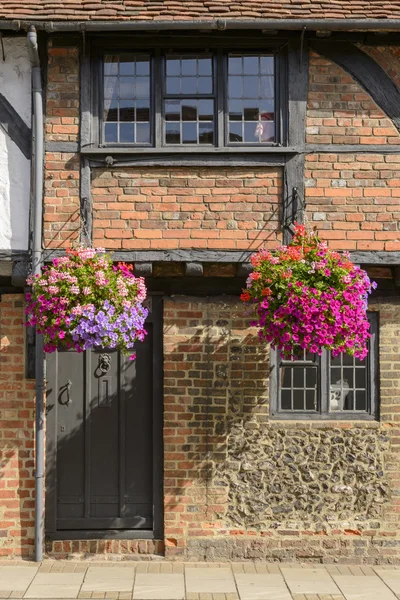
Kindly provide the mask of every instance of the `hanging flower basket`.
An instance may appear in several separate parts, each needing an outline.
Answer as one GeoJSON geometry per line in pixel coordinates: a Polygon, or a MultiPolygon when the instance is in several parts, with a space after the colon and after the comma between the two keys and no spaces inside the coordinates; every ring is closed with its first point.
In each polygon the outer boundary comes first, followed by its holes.
{"type": "Polygon", "coordinates": [[[80,248],[75,250],[69,249],[65,257],[53,259],[52,266],[44,267],[42,275],[38,275],[28,278],[28,284],[32,286],[32,293],[27,293],[27,325],[36,326],[38,332],[44,335],[44,350],[50,353],[62,348],[73,348],[79,352],[96,347],[116,348],[134,359],[135,355],[132,350],[136,341],[143,341],[146,334],[144,323],[149,311],[141,305],[146,297],[146,289],[144,279],[135,277],[132,271],[132,266],[124,263],[113,264],[111,258],[104,254],[104,249],[80,248]]]}
{"type": "Polygon", "coordinates": [[[288,246],[283,246],[273,253],[262,249],[250,258],[254,269],[247,281],[247,288],[241,295],[241,300],[255,308],[256,318],[251,324],[259,328],[259,337],[279,349],[282,357],[286,359],[303,358],[303,351],[321,355],[323,349],[331,350],[333,357],[343,353],[362,359],[368,354],[367,343],[370,336],[366,311],[368,295],[377,284],[371,282],[366,272],[353,264],[349,259],[348,253],[340,253],[329,250],[326,243],[320,242],[315,232],[307,233],[305,226],[296,224],[293,240],[288,246]]]}

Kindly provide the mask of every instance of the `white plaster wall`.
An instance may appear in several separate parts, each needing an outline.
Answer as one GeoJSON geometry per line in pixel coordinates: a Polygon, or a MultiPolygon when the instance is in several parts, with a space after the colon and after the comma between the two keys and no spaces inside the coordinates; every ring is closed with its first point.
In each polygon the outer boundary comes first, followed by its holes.
{"type": "MultiPolygon", "coordinates": [[[[30,187],[30,163],[0,125],[0,251],[5,250],[28,250],[30,187]]],[[[5,61],[2,60],[2,54],[0,50],[0,92],[10,103],[29,127],[31,127],[31,68],[26,39],[22,38],[3,38],[5,53],[5,61]]]]}

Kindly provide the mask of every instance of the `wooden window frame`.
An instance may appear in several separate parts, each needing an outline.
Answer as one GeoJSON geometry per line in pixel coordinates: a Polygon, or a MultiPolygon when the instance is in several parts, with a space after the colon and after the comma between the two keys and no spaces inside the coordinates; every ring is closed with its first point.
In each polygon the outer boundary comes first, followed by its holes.
{"type": "Polygon", "coordinates": [[[90,124],[85,146],[112,151],[117,150],[128,153],[152,151],[159,154],[180,151],[194,153],[218,154],[222,152],[249,152],[270,153],[276,149],[288,147],[289,112],[288,103],[288,63],[287,40],[252,40],[248,38],[241,39],[233,46],[231,41],[220,42],[216,40],[210,40],[205,36],[191,42],[187,40],[177,38],[169,42],[147,38],[143,38],[135,44],[130,38],[92,39],[90,46],[90,73],[91,89],[87,92],[90,96],[84,104],[90,108],[90,124]],[[215,101],[215,145],[197,144],[165,144],[164,93],[165,80],[164,75],[165,55],[171,52],[171,46],[175,52],[204,53],[212,54],[214,63],[215,101]],[[151,139],[150,144],[141,144],[105,143],[103,137],[103,57],[107,54],[116,54],[125,52],[147,54],[151,54],[151,97],[150,101],[151,109],[150,121],[151,139]],[[274,142],[252,143],[241,142],[229,143],[227,128],[227,103],[228,97],[227,60],[230,52],[270,54],[275,56],[275,120],[276,136],[274,142]]]}
{"type": "MultiPolygon", "coordinates": [[[[325,350],[317,362],[318,364],[318,406],[316,411],[280,410],[280,367],[284,364],[277,350],[271,350],[270,400],[270,415],[272,419],[281,420],[331,420],[335,421],[344,420],[367,420],[371,421],[378,420],[379,375],[378,354],[378,338],[379,320],[377,312],[369,312],[368,317],[370,322],[372,338],[369,343],[369,352],[367,358],[367,411],[329,411],[329,390],[330,360],[329,353],[325,350]]],[[[316,364],[308,362],[299,362],[300,367],[303,364],[316,364]]]]}

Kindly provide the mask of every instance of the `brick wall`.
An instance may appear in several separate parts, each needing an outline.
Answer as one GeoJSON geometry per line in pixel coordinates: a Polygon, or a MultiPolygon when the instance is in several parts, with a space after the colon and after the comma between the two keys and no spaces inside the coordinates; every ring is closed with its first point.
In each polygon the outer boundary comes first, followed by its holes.
{"type": "Polygon", "coordinates": [[[23,297],[19,295],[2,295],[0,303],[0,556],[29,557],[33,554],[34,531],[34,382],[25,379],[24,370],[25,348],[23,323],[24,319],[23,297]]]}
{"type": "Polygon", "coordinates": [[[306,124],[306,139],[307,143],[326,144],[399,144],[400,135],[389,118],[382,111],[360,85],[338,65],[311,52],[309,72],[309,89],[307,119],[306,124]]]}
{"type": "Polygon", "coordinates": [[[47,248],[62,248],[67,247],[78,240],[81,226],[80,217],[79,179],[80,175],[79,166],[79,155],[67,153],[55,153],[47,152],[45,158],[45,186],[44,223],[43,229],[45,244],[47,248]]]}
{"type": "Polygon", "coordinates": [[[79,137],[79,51],[77,47],[54,47],[50,41],[48,48],[47,90],[46,109],[46,132],[48,141],[78,141],[79,137]]]}
{"type": "Polygon", "coordinates": [[[390,155],[360,154],[313,154],[306,157],[305,183],[306,189],[307,215],[312,224],[317,226],[320,237],[328,241],[332,248],[350,250],[378,250],[395,251],[400,249],[400,212],[399,207],[400,155],[390,155]]]}
{"type": "Polygon", "coordinates": [[[268,247],[275,247],[280,234],[280,203],[282,195],[282,172],[276,168],[253,168],[181,168],[171,169],[149,168],[145,169],[135,168],[94,170],[92,183],[94,240],[96,244],[107,248],[126,249],[165,249],[188,248],[233,249],[255,249],[264,244],[268,247]]]}
{"type": "MultiPolygon", "coordinates": [[[[399,169],[400,159],[398,155],[360,152],[356,153],[337,154],[331,153],[309,154],[306,158],[305,182],[306,188],[307,217],[318,229],[321,238],[328,241],[330,247],[349,251],[364,250],[398,251],[400,247],[399,207],[399,169]]],[[[336,144],[369,144],[382,145],[399,144],[399,133],[393,124],[357,82],[339,66],[312,52],[310,62],[308,107],[307,112],[307,142],[325,145],[336,144]]],[[[363,48],[393,76],[400,68],[397,53],[393,48],[363,48]]]]}
{"type": "Polygon", "coordinates": [[[251,558],[256,559],[329,561],[371,563],[400,562],[399,513],[399,479],[400,411],[398,400],[400,388],[398,350],[400,304],[376,304],[370,308],[380,311],[381,422],[319,422],[273,422],[269,421],[268,390],[269,363],[267,349],[259,344],[236,298],[208,299],[176,297],[165,301],[164,323],[165,461],[165,539],[167,556],[214,560],[251,558]],[[348,455],[353,453],[355,462],[348,460],[348,455]]]}

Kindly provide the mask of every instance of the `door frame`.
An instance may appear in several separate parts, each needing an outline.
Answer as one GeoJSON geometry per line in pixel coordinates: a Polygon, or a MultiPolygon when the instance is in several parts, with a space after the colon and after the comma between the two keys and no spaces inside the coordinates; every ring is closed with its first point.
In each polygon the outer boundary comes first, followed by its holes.
{"type": "MultiPolygon", "coordinates": [[[[57,530],[56,526],[57,510],[57,499],[56,495],[57,483],[56,459],[57,445],[57,411],[46,408],[46,461],[45,484],[46,489],[45,498],[45,539],[51,541],[57,540],[92,539],[152,539],[163,540],[164,534],[163,477],[163,298],[161,294],[149,294],[151,305],[151,312],[148,319],[153,323],[153,392],[152,396],[153,410],[153,530],[57,530]]],[[[56,355],[49,360],[56,361],[56,355]]],[[[46,378],[46,390],[48,384],[46,378]]]]}

